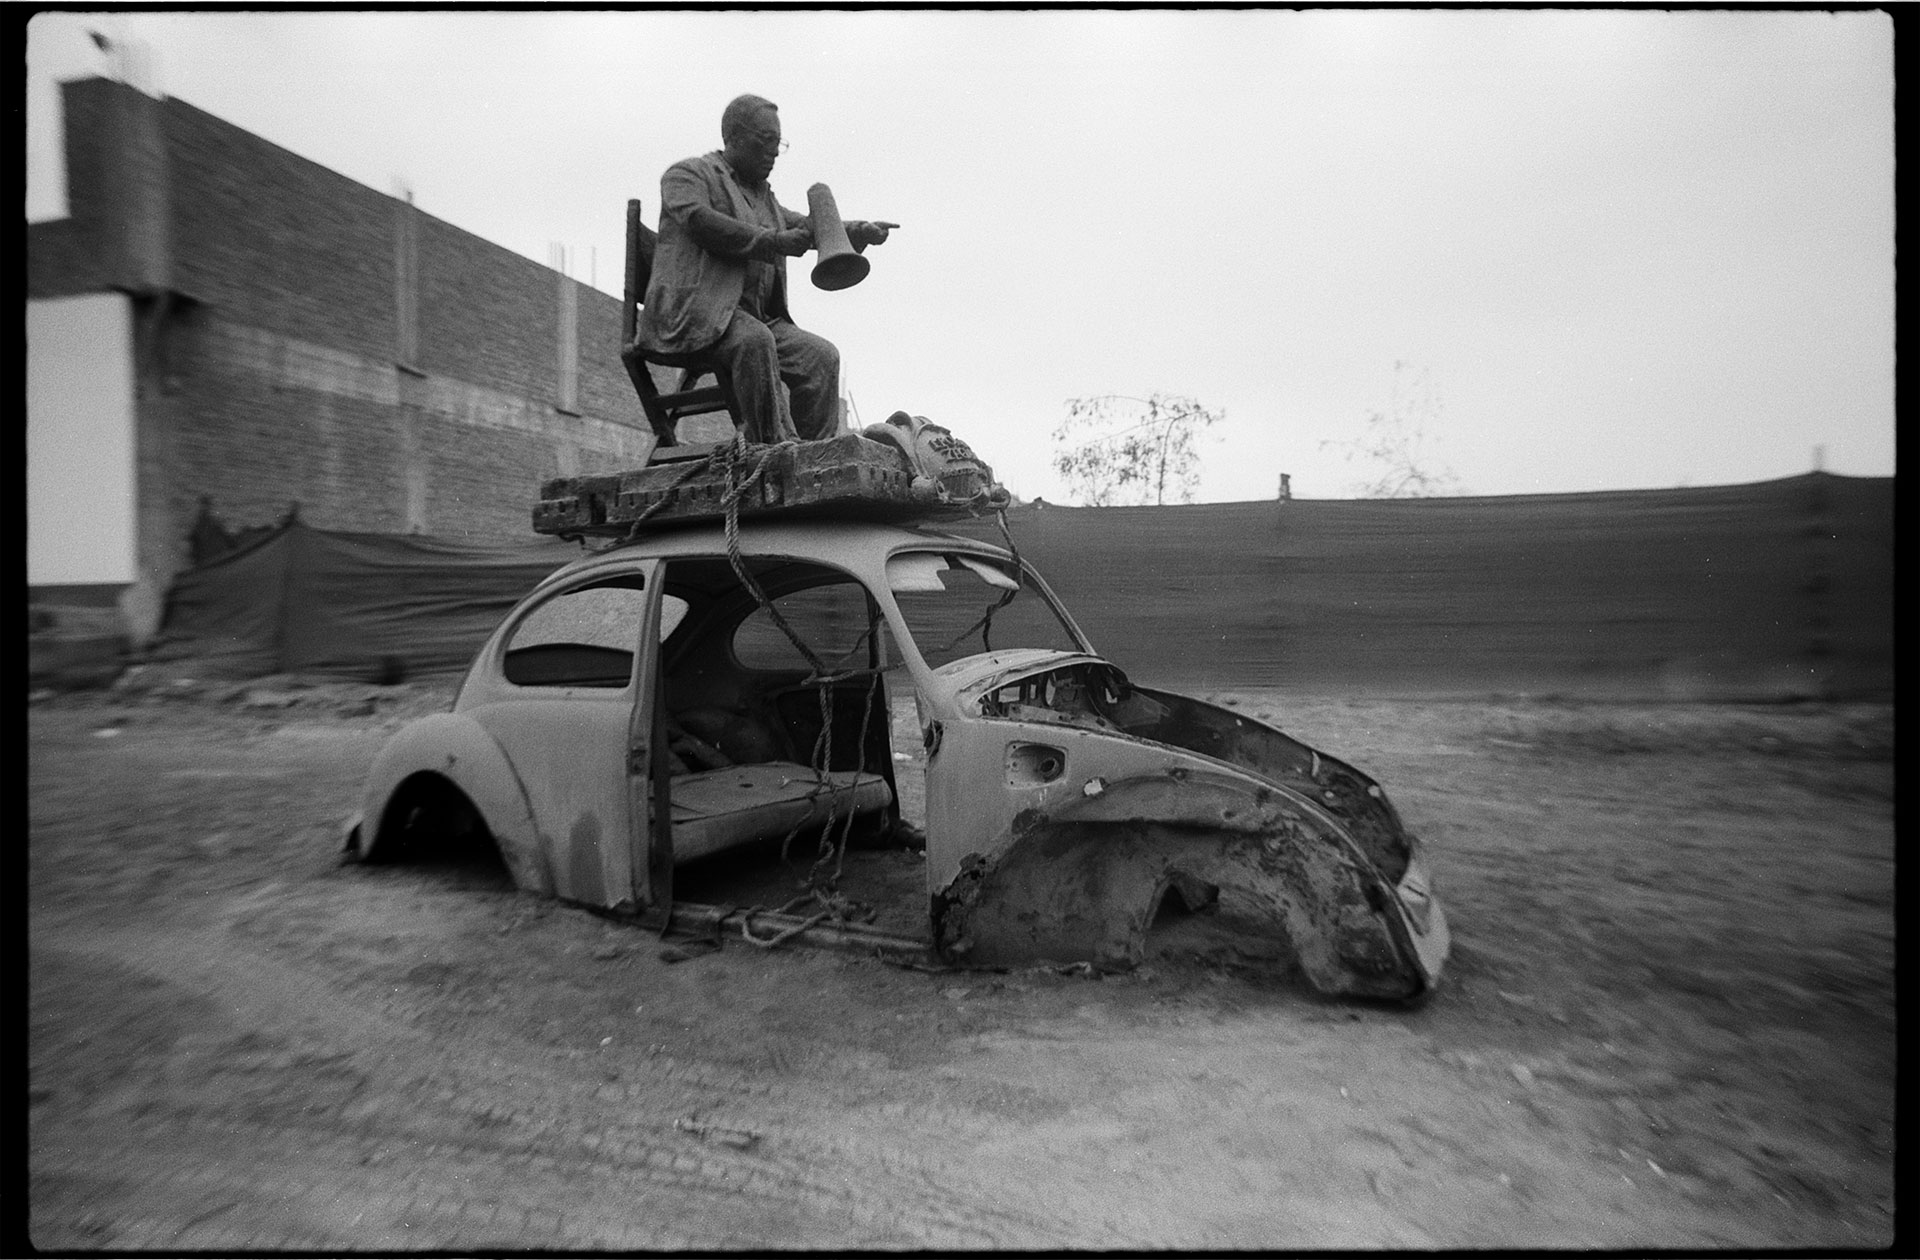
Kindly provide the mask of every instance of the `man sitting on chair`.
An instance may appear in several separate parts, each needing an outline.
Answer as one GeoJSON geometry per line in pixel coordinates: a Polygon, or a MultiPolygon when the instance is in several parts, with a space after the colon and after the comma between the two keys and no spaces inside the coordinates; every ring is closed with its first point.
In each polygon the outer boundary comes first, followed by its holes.
{"type": "MultiPolygon", "coordinates": [[[[658,242],[637,335],[643,353],[680,356],[704,351],[726,375],[736,404],[735,424],[749,441],[767,443],[832,437],[838,420],[839,353],[831,342],[794,326],[786,305],[785,257],[801,255],[815,245],[809,218],[780,206],[766,180],[784,148],[777,107],[760,97],[744,94],[727,105],[720,122],[724,149],[678,162],[664,174],[658,242]]],[[[856,248],[885,242],[894,223],[845,222],[848,239],[856,248]]]]}

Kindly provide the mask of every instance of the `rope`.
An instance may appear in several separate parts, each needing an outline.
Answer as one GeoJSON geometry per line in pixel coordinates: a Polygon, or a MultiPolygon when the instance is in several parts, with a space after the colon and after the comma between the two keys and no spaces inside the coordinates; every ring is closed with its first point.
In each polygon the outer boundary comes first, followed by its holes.
{"type": "MultiPolygon", "coordinates": [[[[807,886],[814,889],[836,890],[841,875],[855,812],[850,807],[841,821],[841,833],[838,842],[825,844],[807,878],[807,886]],[[829,857],[834,859],[833,874],[823,884],[819,876],[829,857]]],[[[830,764],[832,715],[829,688],[824,685],[820,689],[823,717],[822,732],[815,749],[816,769],[822,786],[830,793],[838,791],[826,777],[825,767],[830,764]]],[[[880,676],[877,670],[871,673],[863,704],[863,713],[859,731],[860,745],[856,755],[857,762],[871,723],[874,698],[879,689],[880,676]]],[[[825,835],[830,835],[834,820],[833,807],[830,803],[825,835]]],[[[847,790],[857,789],[860,772],[856,765],[854,782],[847,790]]],[[[812,795],[817,799],[820,787],[812,795]]]]}
{"type": "MultiPolygon", "coordinates": [[[[769,938],[755,937],[751,930],[751,922],[754,914],[762,912],[766,908],[757,906],[746,911],[741,922],[741,937],[749,943],[767,949],[774,948],[795,936],[824,921],[831,916],[831,906],[800,923],[781,930],[769,938]]],[[[779,909],[776,913],[790,913],[812,898],[802,895],[779,909]]]]}
{"type": "MultiPolygon", "coordinates": [[[[838,926],[846,926],[849,920],[849,911],[859,906],[838,894],[812,889],[780,907],[775,913],[791,914],[810,901],[817,901],[823,908],[803,921],[780,930],[770,937],[756,937],[751,930],[753,916],[767,911],[767,907],[755,906],[745,911],[741,924],[742,939],[758,947],[771,949],[830,919],[838,926]]],[[[871,911],[864,918],[872,919],[871,911]]]]}
{"type": "Polygon", "coordinates": [[[996,513],[998,527],[1012,557],[1016,572],[1017,580],[1024,568],[1017,545],[1014,540],[1007,522],[1006,514],[1004,509],[998,509],[996,513]]]}
{"type": "MultiPolygon", "coordinates": [[[[866,695],[860,730],[863,748],[865,733],[870,727],[874,694],[879,690],[880,675],[878,670],[853,670],[838,674],[809,676],[802,684],[817,684],[822,716],[822,726],[813,746],[810,765],[815,775],[815,786],[808,794],[808,800],[818,800],[822,794],[832,796],[844,791],[850,793],[857,790],[862,772],[856,765],[854,782],[844,787],[834,784],[830,777],[833,713],[831,697],[833,684],[866,674],[870,680],[866,695]]],[[[836,818],[835,808],[830,800],[825,826],[828,835],[835,821],[842,821],[842,835],[837,848],[842,858],[836,861],[833,880],[827,887],[837,886],[847,840],[850,834],[854,811],[850,808],[842,820],[836,818]]],[[[802,817],[783,839],[780,851],[782,862],[788,860],[791,843],[808,820],[802,817]]],[[[815,886],[815,876],[830,850],[823,847],[821,859],[809,875],[806,886],[815,886]]]]}
{"type": "MultiPolygon", "coordinates": [[[[877,666],[843,670],[832,668],[796,632],[751,573],[741,552],[739,537],[740,503],[765,474],[776,447],[760,448],[749,472],[741,476],[749,454],[745,437],[737,432],[732,440],[686,468],[653,503],[630,523],[623,542],[636,538],[641,526],[675,500],[678,490],[697,477],[717,467],[723,471],[722,501],[728,562],[736,577],[810,667],[801,684],[818,688],[822,724],[812,752],[815,785],[806,799],[829,798],[818,854],[804,882],[805,892],[777,911],[790,914],[812,900],[823,907],[804,920],[763,938],[752,932],[753,915],[767,911],[760,905],[746,910],[741,921],[741,938],[754,946],[769,950],[830,919],[844,926],[850,914],[862,911],[869,921],[874,911],[837,893],[856,811],[851,807],[840,818],[833,798],[842,790],[852,793],[858,789],[876,697],[880,694],[881,672],[877,666]],[[869,680],[864,699],[852,782],[843,790],[831,780],[834,686],[865,674],[869,680]],[[840,822],[839,839],[833,839],[834,823],[840,822]]],[[[986,610],[982,618],[947,646],[954,647],[978,630],[989,651],[992,616],[1019,595],[1024,567],[1007,523],[1003,502],[997,504],[989,487],[959,505],[976,517],[991,504],[1013,561],[1015,585],[986,610]]],[[[833,659],[833,668],[845,663],[878,635],[879,617],[873,609],[866,629],[849,650],[833,659]]],[[[812,810],[791,827],[780,846],[781,861],[787,862],[791,843],[809,820],[812,810]]]]}
{"type": "Polygon", "coordinates": [[[734,443],[723,449],[729,454],[725,461],[726,485],[723,495],[726,540],[729,563],[739,580],[808,663],[814,676],[824,672],[825,665],[792,628],[749,571],[739,551],[739,505],[742,497],[764,474],[768,463],[776,448],[768,447],[761,452],[751,473],[742,481],[738,476],[739,467],[746,454],[744,438],[736,432],[734,443]]]}
{"type": "Polygon", "coordinates": [[[753,911],[749,911],[741,923],[742,938],[752,945],[770,949],[779,946],[798,934],[818,925],[829,917],[826,912],[821,912],[798,924],[782,930],[769,938],[762,939],[752,935],[749,925],[753,911]]]}
{"type": "Polygon", "coordinates": [[[1007,523],[1004,510],[996,511],[1000,530],[1013,560],[1015,587],[1004,592],[998,600],[987,608],[982,616],[945,644],[935,655],[943,655],[962,644],[977,631],[981,632],[984,651],[991,651],[991,623],[995,613],[1009,604],[1020,594],[1024,565],[1007,523]]]}
{"type": "Polygon", "coordinates": [[[641,525],[673,502],[679,489],[722,462],[722,458],[731,447],[723,446],[714,449],[698,461],[690,462],[686,470],[671,483],[656,501],[643,511],[631,522],[622,542],[630,542],[637,536],[641,525]]]}
{"type": "MultiPolygon", "coordinates": [[[[723,504],[728,562],[738,580],[808,664],[809,671],[801,683],[817,687],[822,712],[821,731],[814,744],[812,762],[816,786],[807,794],[810,802],[829,797],[819,854],[803,885],[808,891],[782,909],[785,914],[814,899],[825,908],[807,919],[766,938],[756,937],[751,930],[752,917],[765,907],[749,909],[742,921],[742,939],[762,948],[772,948],[829,919],[842,924],[857,905],[836,892],[855,814],[851,806],[841,818],[832,797],[858,789],[861,769],[854,770],[854,781],[843,790],[831,780],[833,709],[833,686],[865,674],[869,677],[860,730],[863,748],[881,678],[877,668],[834,670],[793,628],[754,577],[741,552],[739,537],[740,503],[765,474],[775,448],[762,449],[745,477],[740,474],[747,457],[746,442],[737,433],[734,442],[710,454],[702,469],[716,463],[724,470],[723,504]],[[839,841],[832,840],[834,822],[841,822],[839,841]],[[834,861],[831,876],[824,875],[829,858],[834,861]]],[[[833,667],[845,662],[877,633],[877,617],[870,616],[867,629],[853,647],[833,660],[833,667]]],[[[782,862],[788,860],[791,844],[810,819],[805,815],[791,827],[779,846],[782,862]]],[[[665,497],[648,514],[664,504],[665,497]]]]}
{"type": "MultiPolygon", "coordinates": [[[[801,921],[764,938],[753,935],[752,918],[767,908],[756,906],[746,911],[740,924],[743,941],[768,950],[830,919],[844,925],[850,912],[865,908],[837,893],[856,811],[850,807],[840,818],[833,796],[857,790],[876,697],[880,694],[881,671],[876,667],[836,670],[878,634],[878,616],[874,613],[859,640],[829,665],[793,628],[749,570],[739,546],[739,512],[742,499],[764,476],[775,448],[761,449],[749,473],[740,475],[748,454],[744,436],[737,434],[731,443],[714,451],[678,479],[663,497],[632,523],[629,534],[672,499],[672,491],[716,465],[724,470],[723,504],[728,562],[736,577],[810,667],[801,684],[817,688],[822,724],[811,754],[816,785],[808,795],[810,802],[829,797],[819,852],[802,886],[807,890],[777,912],[790,914],[811,900],[823,908],[801,921]],[[843,790],[831,780],[834,686],[865,674],[868,679],[858,737],[853,782],[843,790]],[[833,839],[834,823],[840,823],[838,840],[833,839]]],[[[992,616],[1020,594],[1023,565],[1001,506],[995,512],[1014,564],[1015,586],[986,610],[983,617],[948,646],[958,645],[978,628],[989,651],[992,616]]],[[[781,861],[788,861],[791,843],[809,820],[805,815],[788,831],[780,846],[781,861]]],[[[993,497],[985,490],[963,505],[975,516],[993,497]]]]}

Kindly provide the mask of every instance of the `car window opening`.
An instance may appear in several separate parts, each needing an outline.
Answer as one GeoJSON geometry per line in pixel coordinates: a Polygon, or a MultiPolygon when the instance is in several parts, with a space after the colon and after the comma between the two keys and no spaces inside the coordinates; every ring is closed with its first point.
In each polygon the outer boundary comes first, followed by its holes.
{"type": "Polygon", "coordinates": [[[664,594],[681,596],[691,609],[661,653],[667,738],[664,750],[676,857],[698,858],[724,849],[739,855],[761,845],[763,861],[784,867],[794,859],[808,863],[803,872],[789,868],[779,897],[765,907],[844,919],[864,909],[839,891],[847,849],[887,835],[898,818],[885,673],[887,650],[880,607],[852,576],[826,566],[763,557],[745,561],[745,582],[728,557],[673,560],[664,573],[664,594]]]}
{"type": "MultiPolygon", "coordinates": [[[[502,668],[509,682],[525,687],[576,687],[625,689],[633,678],[635,633],[646,602],[641,578],[629,575],[618,580],[559,592],[531,610],[511,633],[502,668]]],[[[676,624],[685,610],[684,601],[670,601],[662,608],[663,622],[670,615],[676,624]]]]}
{"type": "Polygon", "coordinates": [[[1039,648],[1064,651],[1085,651],[1066,619],[1025,570],[964,553],[906,552],[888,558],[888,583],[921,656],[935,669],[972,654],[1020,648],[1039,648]]]}

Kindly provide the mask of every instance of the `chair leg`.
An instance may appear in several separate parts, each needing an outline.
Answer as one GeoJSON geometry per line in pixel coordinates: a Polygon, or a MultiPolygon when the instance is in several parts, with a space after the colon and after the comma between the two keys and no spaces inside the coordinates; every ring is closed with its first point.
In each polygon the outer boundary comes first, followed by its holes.
{"type": "Polygon", "coordinates": [[[660,405],[656,388],[646,362],[635,352],[630,350],[620,355],[659,447],[678,445],[675,421],[660,405]]]}
{"type": "Polygon", "coordinates": [[[737,433],[741,431],[740,409],[729,377],[724,371],[715,371],[715,383],[721,391],[726,408],[727,414],[737,433]]]}
{"type": "Polygon", "coordinates": [[[702,376],[711,375],[721,394],[728,418],[737,432],[741,432],[740,411],[728,373],[715,365],[683,369],[675,392],[684,392],[696,383],[702,376]]]}

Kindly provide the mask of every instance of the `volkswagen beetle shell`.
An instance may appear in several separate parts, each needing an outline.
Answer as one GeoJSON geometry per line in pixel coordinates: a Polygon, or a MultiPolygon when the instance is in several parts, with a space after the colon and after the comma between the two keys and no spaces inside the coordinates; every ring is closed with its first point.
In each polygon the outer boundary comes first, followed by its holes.
{"type": "Polygon", "coordinates": [[[870,719],[883,679],[912,679],[926,754],[927,946],[949,961],[984,966],[1084,962],[1115,970],[1142,962],[1149,927],[1169,895],[1202,912],[1222,906],[1284,938],[1307,980],[1324,992],[1406,999],[1432,989],[1443,969],[1450,937],[1420,846],[1372,778],[1253,717],[1188,696],[1138,685],[1098,654],[1037,573],[1007,548],[927,528],[833,520],[743,521],[732,541],[718,525],[665,530],[578,559],[537,584],[477,652],[450,710],[402,728],[375,759],[349,844],[367,858],[395,849],[423,814],[451,812],[492,835],[517,885],[529,891],[622,912],[670,905],[673,866],[799,826],[857,814],[880,828],[900,814],[887,721],[870,719]],[[806,607],[838,600],[867,609],[866,666],[831,677],[801,661],[779,668],[743,649],[767,614],[757,595],[736,580],[744,566],[776,607],[791,602],[804,639],[806,607]],[[680,764],[666,730],[725,701],[731,712],[769,715],[748,760],[728,759],[744,804],[714,803],[718,773],[680,764]],[[569,601],[619,604],[588,637],[524,646],[529,628],[569,601]],[[807,766],[807,688],[830,690],[818,707],[858,733],[832,766],[807,766]],[[984,609],[957,647],[932,641],[984,609]],[[812,792],[795,795],[793,781],[812,771],[812,792]]]}

